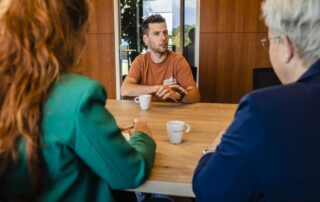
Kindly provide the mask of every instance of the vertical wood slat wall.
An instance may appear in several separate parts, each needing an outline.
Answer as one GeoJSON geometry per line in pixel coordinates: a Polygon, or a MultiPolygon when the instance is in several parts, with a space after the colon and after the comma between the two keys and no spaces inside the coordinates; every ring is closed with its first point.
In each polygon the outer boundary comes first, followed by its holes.
{"type": "Polygon", "coordinates": [[[87,47],[80,61],[80,63],[77,67],[77,70],[86,75],[94,79],[98,80],[106,87],[108,94],[108,98],[116,99],[116,83],[115,54],[114,33],[115,35],[114,26],[114,8],[112,0],[90,0],[91,6],[91,14],[89,22],[89,31],[87,47]]]}
{"type": "MultiPolygon", "coordinates": [[[[252,90],[252,69],[255,67],[270,66],[268,54],[260,45],[260,38],[267,36],[267,30],[262,20],[260,20],[260,5],[263,0],[201,0],[200,5],[200,42],[199,75],[199,86],[201,94],[201,102],[237,103],[244,94],[252,90]]],[[[108,98],[116,98],[116,90],[114,28],[114,23],[113,0],[91,0],[93,11],[91,15],[89,33],[88,45],[78,69],[85,74],[102,82],[106,87],[108,91],[108,98]]]]}
{"type": "Polygon", "coordinates": [[[200,42],[199,75],[199,86],[201,94],[201,102],[237,103],[244,94],[252,90],[252,71],[254,67],[270,66],[268,55],[267,51],[260,46],[260,39],[267,36],[267,29],[260,17],[261,14],[260,7],[262,0],[201,0],[200,5],[200,42]]]}

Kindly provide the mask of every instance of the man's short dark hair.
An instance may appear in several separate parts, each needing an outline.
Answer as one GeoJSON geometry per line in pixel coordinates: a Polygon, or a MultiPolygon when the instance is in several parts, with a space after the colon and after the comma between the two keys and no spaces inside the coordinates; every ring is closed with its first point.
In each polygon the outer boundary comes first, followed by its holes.
{"type": "Polygon", "coordinates": [[[154,14],[152,15],[151,15],[143,20],[142,24],[141,25],[141,30],[143,35],[148,34],[149,28],[149,24],[152,23],[166,23],[165,17],[164,19],[160,14],[154,14]]]}

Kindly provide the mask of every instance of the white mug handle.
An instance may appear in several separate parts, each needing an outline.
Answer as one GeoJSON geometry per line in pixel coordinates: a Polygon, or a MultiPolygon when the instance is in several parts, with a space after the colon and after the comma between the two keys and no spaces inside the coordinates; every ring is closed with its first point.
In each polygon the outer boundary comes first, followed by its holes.
{"type": "Polygon", "coordinates": [[[140,103],[139,97],[135,97],[134,100],[135,103],[140,103]]]}
{"type": "Polygon", "coordinates": [[[185,133],[188,133],[189,132],[191,128],[189,124],[185,124],[185,133]]]}

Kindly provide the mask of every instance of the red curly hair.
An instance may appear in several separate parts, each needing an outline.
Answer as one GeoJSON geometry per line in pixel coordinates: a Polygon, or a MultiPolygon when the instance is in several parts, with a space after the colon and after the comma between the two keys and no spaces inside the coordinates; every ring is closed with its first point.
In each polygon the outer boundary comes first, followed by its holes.
{"type": "Polygon", "coordinates": [[[30,174],[34,185],[35,195],[39,192],[45,169],[41,157],[41,126],[42,108],[48,94],[52,85],[58,80],[61,73],[66,72],[77,62],[77,56],[75,52],[75,48],[76,40],[83,31],[84,24],[88,21],[89,7],[87,0],[1,0],[0,6],[0,111],[0,178],[6,174],[10,168],[12,162],[18,160],[18,141],[22,138],[26,140],[26,157],[30,174]]]}

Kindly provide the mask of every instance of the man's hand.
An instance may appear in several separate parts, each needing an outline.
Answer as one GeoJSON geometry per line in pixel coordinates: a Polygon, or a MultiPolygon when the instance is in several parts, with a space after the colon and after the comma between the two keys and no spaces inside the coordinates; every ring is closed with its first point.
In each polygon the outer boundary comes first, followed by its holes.
{"type": "Polygon", "coordinates": [[[181,87],[182,86],[176,85],[163,85],[159,87],[156,93],[156,95],[164,100],[169,99],[171,99],[175,101],[179,100],[180,96],[181,96],[176,90],[176,89],[180,89],[182,91],[186,93],[186,90],[181,87]]]}
{"type": "Polygon", "coordinates": [[[127,76],[123,83],[121,87],[121,96],[138,96],[142,94],[154,94],[164,100],[169,99],[171,99],[175,101],[179,100],[181,98],[181,94],[177,92],[177,90],[185,92],[185,94],[184,98],[179,102],[186,103],[194,103],[199,102],[200,98],[200,94],[196,86],[189,86],[185,88],[184,88],[179,85],[142,85],[137,83],[139,82],[135,79],[127,76]]]}

